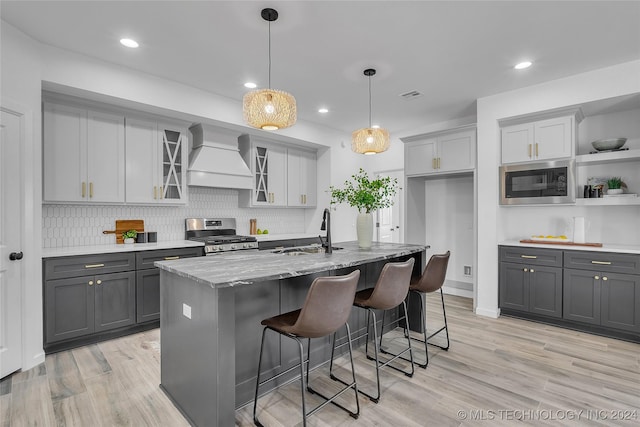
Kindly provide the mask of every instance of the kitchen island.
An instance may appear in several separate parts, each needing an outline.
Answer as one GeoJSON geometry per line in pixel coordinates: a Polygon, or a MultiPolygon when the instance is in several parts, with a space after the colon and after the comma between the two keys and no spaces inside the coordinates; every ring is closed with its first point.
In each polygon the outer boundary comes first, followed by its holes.
{"type": "MultiPolygon", "coordinates": [[[[416,258],[413,275],[420,276],[425,264],[425,246],[384,243],[374,243],[370,249],[359,249],[356,242],[342,242],[332,254],[301,252],[295,251],[293,256],[281,251],[250,251],[166,262],[155,262],[161,270],[161,387],[194,426],[227,426],[235,424],[235,409],[253,400],[260,341],[262,319],[299,308],[303,303],[310,285],[316,277],[346,274],[360,268],[361,274],[358,289],[373,287],[384,264],[390,261],[403,261],[411,257],[416,258]]],[[[297,362],[297,349],[290,340],[280,340],[276,335],[268,335],[263,358],[263,375],[274,374],[285,371],[297,362]]],[[[314,339],[310,365],[316,366],[329,360],[331,350],[329,338],[314,339]]],[[[366,314],[364,310],[353,310],[349,321],[353,336],[361,335],[366,325],[366,314]]],[[[294,378],[292,373],[273,382],[276,387],[294,378]]],[[[344,331],[340,331],[339,343],[344,341],[344,331]]]]}

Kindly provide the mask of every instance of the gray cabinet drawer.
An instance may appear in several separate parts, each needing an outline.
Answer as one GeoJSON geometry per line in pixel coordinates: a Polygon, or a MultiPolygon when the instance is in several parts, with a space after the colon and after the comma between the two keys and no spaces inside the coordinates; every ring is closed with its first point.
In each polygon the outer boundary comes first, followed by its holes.
{"type": "Polygon", "coordinates": [[[191,248],[165,249],[145,251],[136,253],[136,269],[138,270],[155,268],[154,262],[167,260],[202,256],[204,251],[203,247],[195,247],[191,248]]]}
{"type": "Polygon", "coordinates": [[[85,255],[44,259],[44,276],[46,280],[84,276],[88,275],[130,271],[135,270],[135,255],[130,252],[125,253],[114,253],[94,255],[85,255]]]}
{"type": "Polygon", "coordinates": [[[616,253],[583,251],[565,251],[564,262],[564,267],[569,268],[605,272],[633,274],[640,274],[640,255],[616,253]]]}
{"type": "Polygon", "coordinates": [[[544,249],[525,247],[507,246],[500,246],[500,261],[517,263],[540,266],[562,267],[563,252],[562,250],[544,249]]]}

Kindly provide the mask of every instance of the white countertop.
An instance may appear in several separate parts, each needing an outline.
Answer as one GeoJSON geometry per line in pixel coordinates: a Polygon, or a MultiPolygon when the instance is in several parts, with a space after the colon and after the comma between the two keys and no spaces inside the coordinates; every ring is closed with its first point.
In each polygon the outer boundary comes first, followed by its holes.
{"type": "Polygon", "coordinates": [[[516,240],[499,242],[498,245],[513,246],[528,247],[552,249],[565,250],[578,250],[583,251],[606,252],[626,253],[633,254],[640,254],[640,245],[603,244],[602,247],[583,246],[575,245],[542,244],[534,243],[522,243],[516,240]]]}
{"type": "Polygon", "coordinates": [[[324,232],[320,232],[317,234],[295,233],[287,234],[269,234],[251,235],[256,238],[258,242],[265,241],[292,240],[292,239],[317,238],[320,234],[324,235],[324,232]]]}
{"type": "Polygon", "coordinates": [[[169,249],[195,247],[200,247],[204,246],[204,242],[200,242],[185,240],[180,240],[176,241],[164,241],[153,243],[114,244],[52,248],[43,248],[42,255],[43,258],[94,254],[143,251],[162,249],[169,249]]]}

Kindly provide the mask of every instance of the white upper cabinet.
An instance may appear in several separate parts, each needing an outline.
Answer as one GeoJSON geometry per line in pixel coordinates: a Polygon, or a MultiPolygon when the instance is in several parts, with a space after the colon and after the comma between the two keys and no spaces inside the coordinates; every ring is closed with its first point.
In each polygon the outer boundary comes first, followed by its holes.
{"type": "Polygon", "coordinates": [[[82,203],[121,203],[125,201],[125,147],[124,116],[106,113],[53,103],[45,102],[43,118],[43,155],[44,161],[43,182],[45,202],[82,203]]]}
{"type": "Polygon", "coordinates": [[[126,183],[126,203],[155,204],[183,204],[187,203],[185,153],[187,144],[186,129],[179,126],[170,126],[151,120],[146,120],[134,118],[126,118],[126,150],[127,154],[126,183]]]}
{"type": "Polygon", "coordinates": [[[405,145],[405,172],[406,176],[456,172],[473,170],[475,166],[476,150],[476,134],[475,129],[466,129],[451,132],[432,134],[409,138],[405,145]]]}
{"type": "Polygon", "coordinates": [[[316,153],[299,149],[287,148],[287,195],[288,206],[293,207],[315,207],[317,203],[317,164],[316,153]]]}
{"type": "Polygon", "coordinates": [[[506,126],[501,128],[501,136],[502,142],[501,151],[503,164],[555,159],[569,158],[573,156],[575,151],[575,119],[572,115],[506,126]]]}
{"type": "Polygon", "coordinates": [[[249,165],[254,178],[253,190],[241,191],[239,198],[241,206],[260,206],[281,207],[287,205],[287,165],[286,148],[277,144],[261,141],[259,139],[251,138],[247,135],[242,135],[239,139],[241,153],[245,161],[249,165]]]}

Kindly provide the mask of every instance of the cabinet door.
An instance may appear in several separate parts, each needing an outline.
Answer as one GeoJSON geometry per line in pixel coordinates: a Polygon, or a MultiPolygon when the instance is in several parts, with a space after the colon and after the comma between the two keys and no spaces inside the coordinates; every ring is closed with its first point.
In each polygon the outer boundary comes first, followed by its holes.
{"type": "Polygon", "coordinates": [[[503,164],[527,161],[534,159],[533,155],[534,149],[533,145],[534,139],[534,127],[533,123],[526,123],[517,125],[503,127],[501,130],[501,155],[503,164]]]}
{"type": "Polygon", "coordinates": [[[598,272],[570,269],[564,269],[563,298],[563,319],[578,321],[585,323],[600,324],[600,275],[598,272]]]}
{"type": "Polygon", "coordinates": [[[45,103],[43,115],[43,160],[44,164],[43,183],[44,202],[77,202],[86,201],[88,196],[87,167],[87,111],[82,109],[49,103],[45,103]]]}
{"type": "Polygon", "coordinates": [[[285,206],[287,202],[286,185],[287,185],[286,178],[287,171],[286,166],[287,162],[285,148],[273,145],[261,144],[256,144],[253,148],[253,167],[255,180],[252,204],[256,206],[285,206]]]}
{"type": "Polygon", "coordinates": [[[438,138],[438,162],[437,166],[439,172],[465,170],[473,169],[475,166],[475,149],[476,145],[475,130],[443,136],[438,138]]]}
{"type": "Polygon", "coordinates": [[[623,274],[609,273],[603,273],[601,279],[601,325],[603,326],[631,331],[636,333],[640,332],[640,276],[623,274]]]}
{"type": "Polygon", "coordinates": [[[87,155],[89,191],[89,201],[111,203],[125,201],[125,151],[124,128],[124,116],[120,116],[97,112],[89,111],[87,125],[87,155]]]}
{"type": "Polygon", "coordinates": [[[437,146],[437,142],[435,139],[420,141],[415,141],[405,144],[405,175],[421,175],[435,172],[436,170],[435,160],[437,156],[436,150],[437,146]]]}
{"type": "Polygon", "coordinates": [[[159,126],[161,139],[160,144],[161,179],[160,186],[160,199],[163,204],[183,204],[187,202],[186,183],[186,177],[185,146],[187,143],[186,131],[177,127],[165,126],[159,126]]]}
{"type": "Polygon", "coordinates": [[[534,155],[536,159],[554,159],[571,157],[573,150],[572,140],[573,140],[572,117],[561,117],[557,118],[539,121],[534,123],[534,155]]]}
{"type": "Polygon", "coordinates": [[[159,269],[155,268],[136,272],[136,322],[139,323],[156,320],[160,319],[160,276],[159,269]]]}
{"type": "Polygon", "coordinates": [[[316,185],[317,180],[316,175],[317,166],[315,153],[301,150],[287,149],[287,198],[288,206],[301,207],[312,207],[316,205],[316,185]]]}
{"type": "Polygon", "coordinates": [[[160,180],[158,152],[160,138],[157,129],[157,123],[153,121],[148,121],[126,118],[126,202],[131,203],[156,203],[159,199],[159,191],[160,180]]]}
{"type": "Polygon", "coordinates": [[[95,281],[94,276],[84,276],[78,277],[44,281],[44,303],[46,344],[90,334],[94,331],[94,297],[95,281]]]}
{"type": "Polygon", "coordinates": [[[529,311],[529,300],[530,296],[529,287],[529,269],[525,265],[501,262],[499,276],[499,299],[501,308],[505,308],[522,311],[529,311]]]}
{"type": "Polygon", "coordinates": [[[562,268],[550,267],[531,267],[529,271],[529,310],[531,313],[560,318],[562,317],[562,268]]]}
{"type": "Polygon", "coordinates": [[[135,322],[135,272],[126,272],[122,273],[114,273],[95,276],[95,331],[98,332],[134,324],[135,322]]]}

